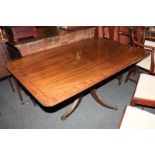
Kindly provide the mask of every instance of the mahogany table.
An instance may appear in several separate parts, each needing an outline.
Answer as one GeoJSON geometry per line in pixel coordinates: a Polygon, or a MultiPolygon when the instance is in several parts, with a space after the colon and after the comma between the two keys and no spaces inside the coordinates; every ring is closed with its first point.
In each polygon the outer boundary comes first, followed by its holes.
{"type": "MultiPolygon", "coordinates": [[[[117,73],[122,70],[146,57],[148,53],[142,49],[140,49],[120,44],[114,41],[106,39],[92,38],[67,45],[55,48],[48,50],[9,62],[6,66],[7,68],[20,83],[39,101],[41,105],[48,107],[54,106],[82,92],[117,73]]],[[[118,109],[115,107],[111,106],[107,104],[102,100],[98,96],[95,89],[91,90],[91,94],[96,101],[105,107],[113,109],[118,109]]],[[[75,109],[79,104],[82,98],[83,97],[77,98],[69,110],[69,111],[62,116],[62,119],[64,119],[70,115],[75,109]]]]}

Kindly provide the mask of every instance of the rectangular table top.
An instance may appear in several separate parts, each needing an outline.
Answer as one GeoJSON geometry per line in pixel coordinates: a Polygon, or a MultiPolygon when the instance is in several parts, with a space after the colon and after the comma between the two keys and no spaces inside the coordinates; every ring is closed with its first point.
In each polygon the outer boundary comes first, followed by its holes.
{"type": "Polygon", "coordinates": [[[24,57],[14,61],[9,62],[6,67],[27,90],[44,106],[53,106],[60,103],[65,100],[87,89],[104,80],[127,67],[136,62],[142,59],[149,54],[142,49],[126,46],[110,40],[104,39],[93,38],[91,39],[83,40],[78,42],[67,45],[60,47],[55,48],[35,54],[24,57]]]}

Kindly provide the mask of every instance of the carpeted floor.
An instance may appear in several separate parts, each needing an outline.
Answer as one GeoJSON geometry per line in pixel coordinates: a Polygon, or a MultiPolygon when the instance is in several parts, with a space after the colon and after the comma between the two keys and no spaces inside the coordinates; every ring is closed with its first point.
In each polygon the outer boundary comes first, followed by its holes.
{"type": "MultiPolygon", "coordinates": [[[[36,128],[40,129],[42,128],[49,129],[47,128],[56,129],[94,129],[92,128],[101,129],[117,129],[124,109],[126,105],[129,105],[131,97],[134,91],[135,84],[129,81],[127,84],[124,84],[124,80],[126,76],[126,72],[124,74],[123,82],[121,86],[118,86],[118,80],[114,79],[108,81],[97,89],[98,92],[104,99],[106,101],[112,105],[118,106],[118,110],[111,110],[103,107],[95,102],[90,95],[91,94],[86,94],[83,99],[81,103],[74,113],[68,118],[64,121],[61,120],[60,117],[69,107],[71,105],[68,105],[55,111],[51,109],[48,112],[44,110],[39,106],[34,106],[32,101],[29,96],[22,92],[24,97],[25,104],[21,106],[17,93],[13,93],[10,88],[7,80],[0,81],[0,113],[1,111],[0,120],[0,128],[9,129],[25,129],[36,128]]],[[[153,108],[144,107],[144,110],[155,113],[155,109],[153,108]]],[[[140,106],[137,108],[141,108],[140,106]]]]}

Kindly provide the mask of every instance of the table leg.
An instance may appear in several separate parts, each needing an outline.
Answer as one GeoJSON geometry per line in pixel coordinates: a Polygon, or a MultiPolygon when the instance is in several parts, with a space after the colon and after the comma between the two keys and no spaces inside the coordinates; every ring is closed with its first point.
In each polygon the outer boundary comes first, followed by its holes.
{"type": "Polygon", "coordinates": [[[15,81],[16,87],[19,97],[21,101],[21,104],[24,104],[23,98],[21,92],[20,85],[18,81],[16,79],[15,81]]]}
{"type": "Polygon", "coordinates": [[[12,81],[11,77],[8,77],[9,84],[13,92],[15,92],[15,91],[12,81]]]}
{"type": "Polygon", "coordinates": [[[123,77],[123,75],[119,75],[117,78],[119,82],[119,85],[121,85],[123,77]]]}
{"type": "Polygon", "coordinates": [[[117,107],[115,107],[111,106],[106,103],[101,99],[100,98],[97,94],[97,92],[94,88],[91,92],[92,97],[96,100],[94,101],[98,101],[96,102],[103,106],[107,108],[108,108],[112,109],[117,110],[117,107]]]}
{"type": "Polygon", "coordinates": [[[61,116],[61,120],[64,120],[73,113],[73,112],[78,106],[81,102],[82,98],[83,97],[79,97],[79,98],[75,100],[69,110],[61,116]]]}
{"type": "Polygon", "coordinates": [[[33,97],[30,97],[32,102],[34,106],[37,106],[37,104],[33,97]]]}

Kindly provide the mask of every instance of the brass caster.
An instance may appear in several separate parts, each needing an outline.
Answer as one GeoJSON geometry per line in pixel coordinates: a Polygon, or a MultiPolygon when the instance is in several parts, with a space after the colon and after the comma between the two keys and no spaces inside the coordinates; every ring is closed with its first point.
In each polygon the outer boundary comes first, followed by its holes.
{"type": "Polygon", "coordinates": [[[117,110],[119,108],[116,106],[111,109],[117,110]]]}
{"type": "Polygon", "coordinates": [[[34,104],[35,108],[37,105],[35,102],[34,104]]]}
{"type": "Polygon", "coordinates": [[[61,120],[64,120],[62,121],[66,120],[66,118],[63,114],[63,116],[61,116],[61,120]]]}

